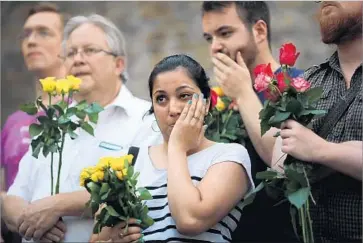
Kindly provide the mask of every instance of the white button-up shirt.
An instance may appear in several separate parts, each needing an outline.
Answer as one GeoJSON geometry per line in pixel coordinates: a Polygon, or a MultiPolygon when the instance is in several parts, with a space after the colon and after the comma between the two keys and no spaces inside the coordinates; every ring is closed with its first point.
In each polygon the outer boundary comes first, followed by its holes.
{"type": "MultiPolygon", "coordinates": [[[[161,143],[162,137],[160,132],[155,132],[152,128],[152,124],[155,120],[154,115],[145,115],[151,106],[150,102],[134,97],[124,84],[116,98],[111,104],[106,106],[102,112],[100,112],[98,122],[95,128],[94,137],[82,130],[77,131],[78,137],[73,140],[67,137],[64,146],[60,182],[60,193],[71,192],[85,190],[80,184],[79,176],[83,168],[97,164],[100,157],[107,156],[119,156],[127,152],[128,147],[132,145],[138,147],[161,143]]],[[[8,191],[8,195],[14,195],[19,196],[30,202],[47,197],[51,195],[51,189],[50,154],[46,159],[40,152],[38,160],[32,156],[32,150],[30,147],[29,150],[20,161],[18,173],[13,184],[8,191]]],[[[92,232],[94,219],[70,216],[65,216],[63,219],[67,227],[67,231],[65,235],[65,242],[88,242],[92,232]]],[[[58,154],[54,154],[54,186],[55,188],[58,168],[58,154]]]]}

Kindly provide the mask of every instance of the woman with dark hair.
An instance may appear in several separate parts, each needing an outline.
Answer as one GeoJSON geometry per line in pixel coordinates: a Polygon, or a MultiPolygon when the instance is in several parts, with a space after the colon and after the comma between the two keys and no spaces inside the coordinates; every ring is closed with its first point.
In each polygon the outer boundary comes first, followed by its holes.
{"type": "Polygon", "coordinates": [[[149,208],[149,215],[156,221],[152,226],[144,230],[134,224],[138,223],[135,218],[129,222],[135,225],[131,225],[125,233],[125,223],[121,223],[112,228],[104,228],[100,234],[92,236],[91,241],[96,242],[101,240],[111,242],[171,241],[180,242],[226,242],[231,241],[231,234],[236,227],[241,215],[241,201],[245,194],[254,187],[251,177],[249,156],[243,145],[216,143],[204,137],[205,126],[203,126],[204,119],[209,110],[210,100],[210,90],[206,73],[199,63],[185,55],[174,55],[165,58],[156,65],[149,78],[149,89],[152,105],[150,112],[155,114],[157,124],[164,139],[163,144],[145,148],[141,148],[135,166],[135,170],[141,172],[138,186],[147,187],[154,199],[146,201],[149,208]]]}

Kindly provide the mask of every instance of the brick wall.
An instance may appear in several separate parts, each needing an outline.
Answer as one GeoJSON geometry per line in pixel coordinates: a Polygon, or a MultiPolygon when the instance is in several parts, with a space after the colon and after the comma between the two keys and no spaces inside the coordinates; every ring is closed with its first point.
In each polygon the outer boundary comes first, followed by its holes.
{"type": "MultiPolygon", "coordinates": [[[[124,32],[127,43],[128,59],[128,71],[130,75],[128,86],[135,95],[148,99],[147,82],[148,76],[154,64],[167,55],[178,53],[185,53],[190,55],[202,64],[211,76],[211,63],[208,56],[206,42],[202,39],[202,34],[200,10],[201,2],[155,2],[136,1],[132,2],[55,2],[65,11],[72,15],[93,13],[97,13],[106,16],[116,23],[119,28],[124,32]]],[[[2,125],[10,113],[14,112],[20,104],[33,99],[35,91],[33,77],[26,71],[20,51],[20,43],[15,39],[22,27],[24,17],[27,13],[28,9],[34,2],[1,2],[1,82],[1,105],[2,125]]],[[[306,68],[323,60],[331,53],[332,49],[320,43],[320,36],[317,22],[313,18],[318,5],[313,2],[282,2],[269,2],[272,20],[272,45],[273,53],[277,58],[279,45],[287,41],[293,41],[302,53],[297,64],[300,68],[306,68]]]]}

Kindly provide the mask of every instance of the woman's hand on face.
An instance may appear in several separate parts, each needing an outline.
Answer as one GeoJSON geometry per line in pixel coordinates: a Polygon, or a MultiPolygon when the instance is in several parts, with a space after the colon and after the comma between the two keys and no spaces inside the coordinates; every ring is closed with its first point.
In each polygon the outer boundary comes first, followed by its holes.
{"type": "Polygon", "coordinates": [[[192,99],[188,101],[183,110],[180,116],[175,124],[170,136],[169,141],[169,147],[175,147],[183,151],[183,152],[187,152],[199,146],[204,134],[206,128],[207,127],[203,126],[205,115],[207,111],[206,103],[206,99],[204,99],[203,94],[197,94],[195,93],[192,99]]]}
{"type": "Polygon", "coordinates": [[[111,240],[110,242],[124,243],[135,242],[144,242],[142,233],[140,232],[142,231],[141,227],[137,226],[141,222],[138,220],[133,218],[128,221],[129,226],[126,232],[126,223],[122,222],[113,227],[110,234],[111,240]]]}

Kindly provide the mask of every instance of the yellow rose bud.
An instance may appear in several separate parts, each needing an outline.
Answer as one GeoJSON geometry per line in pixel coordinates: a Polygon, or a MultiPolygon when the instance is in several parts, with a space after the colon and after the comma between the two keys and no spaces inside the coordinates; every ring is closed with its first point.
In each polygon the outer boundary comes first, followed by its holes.
{"type": "Polygon", "coordinates": [[[125,165],[124,160],[121,156],[121,158],[114,158],[110,166],[111,166],[111,168],[115,171],[121,171],[124,167],[125,165]]]}
{"type": "Polygon", "coordinates": [[[73,76],[74,75],[70,75],[66,77],[68,78],[67,79],[70,83],[70,89],[74,91],[79,91],[80,87],[80,85],[82,82],[82,80],[73,76]]]}
{"type": "Polygon", "coordinates": [[[218,111],[223,111],[226,107],[225,103],[219,98],[218,97],[217,102],[216,106],[215,106],[218,111]]]}
{"type": "Polygon", "coordinates": [[[59,94],[65,94],[69,92],[71,85],[69,81],[70,80],[64,79],[59,79],[58,81],[57,79],[56,86],[56,92],[59,94]]]}
{"type": "Polygon", "coordinates": [[[91,180],[94,182],[98,182],[98,177],[97,173],[93,173],[91,176],[91,180]]]}
{"type": "Polygon", "coordinates": [[[102,171],[98,171],[94,174],[96,174],[99,181],[102,181],[104,178],[104,172],[102,171]]]}
{"type": "Polygon", "coordinates": [[[100,159],[98,164],[96,166],[97,170],[103,170],[111,165],[111,164],[114,159],[115,158],[109,157],[104,157],[100,159]]]}
{"type": "Polygon", "coordinates": [[[121,171],[116,171],[115,173],[118,179],[123,180],[124,175],[123,174],[121,171]]]}
{"type": "Polygon", "coordinates": [[[84,180],[80,180],[80,186],[82,186],[82,188],[85,184],[84,185],[85,181],[84,180]]]}
{"type": "Polygon", "coordinates": [[[211,89],[214,90],[216,92],[219,97],[220,95],[220,97],[225,95],[221,87],[217,86],[215,86],[211,89]]]}
{"type": "Polygon", "coordinates": [[[54,92],[56,88],[56,84],[55,77],[48,77],[44,79],[43,79],[38,80],[41,82],[42,88],[44,92],[50,93],[54,92]]]}
{"type": "Polygon", "coordinates": [[[127,176],[128,168],[127,170],[126,168],[122,170],[123,175],[126,176],[127,176]]]}

